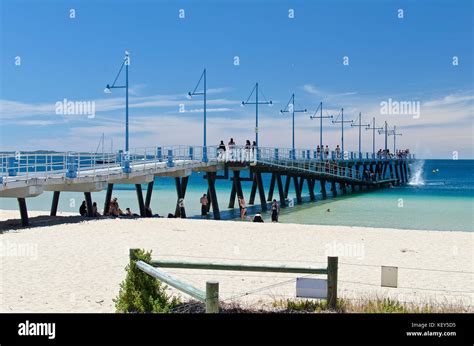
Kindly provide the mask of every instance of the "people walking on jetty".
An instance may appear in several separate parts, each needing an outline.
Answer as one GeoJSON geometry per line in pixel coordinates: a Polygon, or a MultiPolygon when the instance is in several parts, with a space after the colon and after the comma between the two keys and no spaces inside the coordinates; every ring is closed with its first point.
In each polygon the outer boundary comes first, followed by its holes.
{"type": "Polygon", "coordinates": [[[256,213],[252,220],[253,222],[264,223],[264,221],[260,213],[256,213]]]}
{"type": "Polygon", "coordinates": [[[86,201],[83,201],[79,209],[79,212],[81,216],[87,216],[87,210],[86,201]]]}
{"type": "Polygon", "coordinates": [[[244,198],[241,196],[239,196],[238,201],[239,199],[239,203],[241,220],[245,220],[247,211],[246,207],[246,203],[244,198]]]}
{"type": "Polygon", "coordinates": [[[250,157],[252,146],[250,140],[246,140],[245,149],[245,161],[250,161],[250,157]]]}
{"type": "Polygon", "coordinates": [[[272,210],[271,219],[272,217],[272,222],[278,222],[279,213],[280,211],[280,207],[276,199],[273,199],[271,210],[272,210]]]}
{"type": "Polygon", "coordinates": [[[221,140],[217,150],[218,154],[218,157],[222,160],[224,160],[225,159],[226,147],[223,141],[224,140],[221,140]]]}
{"type": "Polygon", "coordinates": [[[336,157],[338,159],[342,158],[340,156],[341,154],[341,150],[338,144],[335,149],[336,157]]]}
{"type": "Polygon", "coordinates": [[[234,158],[234,154],[235,148],[236,143],[235,143],[233,138],[230,138],[230,142],[229,140],[228,145],[229,149],[230,157],[233,161],[234,158]]]}
{"type": "Polygon", "coordinates": [[[207,216],[208,214],[208,201],[207,194],[202,194],[204,195],[200,198],[201,210],[201,216],[207,216]]]}

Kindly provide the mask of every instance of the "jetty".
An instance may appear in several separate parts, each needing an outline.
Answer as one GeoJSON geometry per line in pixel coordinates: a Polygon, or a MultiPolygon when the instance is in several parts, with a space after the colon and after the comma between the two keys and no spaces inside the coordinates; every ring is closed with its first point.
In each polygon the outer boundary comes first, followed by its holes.
{"type": "Polygon", "coordinates": [[[243,196],[242,182],[247,181],[253,183],[248,201],[252,205],[257,197],[262,211],[267,211],[267,202],[272,201],[275,195],[283,208],[288,205],[289,185],[293,184],[296,195],[296,203],[302,203],[302,195],[308,193],[310,201],[316,201],[315,190],[318,185],[323,199],[328,198],[328,189],[332,196],[380,188],[408,183],[410,175],[410,164],[415,158],[413,154],[400,157],[370,153],[340,151],[322,152],[312,149],[299,149],[234,146],[225,150],[216,146],[159,146],[147,148],[140,148],[112,153],[63,152],[59,153],[0,153],[0,198],[17,198],[23,227],[29,225],[26,200],[46,192],[52,192],[51,217],[56,215],[61,191],[84,192],[88,215],[92,216],[92,193],[106,190],[103,213],[107,213],[115,184],[131,184],[135,186],[141,216],[145,216],[152,199],[155,177],[171,177],[175,179],[176,191],[176,217],[186,217],[185,207],[179,202],[185,199],[189,176],[194,172],[203,172],[203,178],[207,180],[209,204],[214,220],[222,219],[215,187],[216,180],[223,179],[232,181],[228,208],[234,208],[236,197],[243,196]],[[264,187],[263,174],[271,174],[270,186],[264,187]],[[141,190],[146,183],[146,191],[141,190]]]}

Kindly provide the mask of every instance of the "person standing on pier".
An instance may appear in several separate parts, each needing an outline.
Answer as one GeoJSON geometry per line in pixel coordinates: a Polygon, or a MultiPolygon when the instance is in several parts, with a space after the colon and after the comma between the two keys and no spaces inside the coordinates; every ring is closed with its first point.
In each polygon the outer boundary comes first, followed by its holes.
{"type": "Polygon", "coordinates": [[[273,199],[272,206],[272,212],[271,219],[272,217],[272,222],[278,222],[278,218],[280,210],[280,207],[276,199],[273,199]]]}
{"type": "Polygon", "coordinates": [[[336,158],[339,159],[340,157],[341,151],[339,145],[337,145],[335,149],[336,154],[336,158]]]}
{"type": "Polygon", "coordinates": [[[250,161],[250,155],[252,147],[251,142],[250,144],[250,140],[246,140],[245,151],[245,161],[250,161]]]}
{"type": "Polygon", "coordinates": [[[222,139],[218,147],[218,156],[220,159],[225,160],[225,158],[226,148],[224,143],[222,139]]]}
{"type": "Polygon", "coordinates": [[[317,155],[317,159],[318,159],[322,158],[320,157],[321,153],[321,149],[319,145],[317,145],[316,151],[317,155]]]}
{"type": "Polygon", "coordinates": [[[328,145],[326,145],[324,152],[326,160],[329,156],[329,150],[330,152],[328,145]]]}
{"type": "Polygon", "coordinates": [[[233,139],[234,138],[230,138],[230,140],[228,144],[229,148],[229,152],[232,160],[234,159],[234,153],[235,145],[236,145],[233,139]]]}
{"type": "Polygon", "coordinates": [[[207,216],[208,214],[208,201],[207,194],[202,194],[204,195],[200,198],[201,208],[201,216],[207,216]]]}

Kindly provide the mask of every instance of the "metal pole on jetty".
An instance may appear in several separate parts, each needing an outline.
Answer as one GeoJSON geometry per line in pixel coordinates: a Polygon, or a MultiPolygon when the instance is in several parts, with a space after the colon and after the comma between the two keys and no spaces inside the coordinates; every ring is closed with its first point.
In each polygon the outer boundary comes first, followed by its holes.
{"type": "Polygon", "coordinates": [[[320,120],[320,155],[319,155],[321,160],[324,160],[324,158],[323,151],[324,153],[323,146],[323,130],[322,119],[325,118],[331,118],[332,120],[333,116],[332,115],[324,116],[323,115],[323,104],[321,101],[320,104],[318,108],[316,110],[314,114],[315,115],[310,116],[310,119],[314,119],[319,118],[320,120]],[[321,115],[317,116],[316,115],[319,109],[320,110],[320,114],[321,115]]]}
{"type": "Polygon", "coordinates": [[[353,123],[353,120],[348,120],[344,121],[344,117],[343,108],[341,108],[341,113],[340,111],[341,116],[341,120],[338,121],[336,117],[336,120],[332,121],[334,124],[339,123],[341,124],[341,153],[342,159],[344,156],[344,124],[347,123],[353,123]]]}
{"type": "Polygon", "coordinates": [[[259,101],[259,86],[258,82],[257,82],[251,92],[251,93],[247,99],[247,101],[242,101],[241,105],[243,106],[248,105],[255,104],[256,108],[256,120],[255,131],[256,147],[260,146],[259,145],[258,135],[259,133],[258,112],[258,108],[259,104],[272,106],[273,104],[271,100],[267,102],[266,98],[265,101],[259,101]],[[250,99],[252,96],[255,91],[255,102],[251,102],[250,99]]]}
{"type": "Polygon", "coordinates": [[[359,158],[362,158],[361,143],[361,128],[364,127],[366,128],[370,126],[370,124],[362,124],[361,121],[361,112],[359,112],[358,120],[358,124],[351,124],[351,127],[358,127],[359,129],[359,142],[358,144],[359,158]]]}
{"type": "Polygon", "coordinates": [[[199,80],[194,89],[192,92],[188,92],[187,96],[190,100],[193,96],[202,95],[203,95],[204,102],[203,111],[203,149],[202,158],[203,162],[207,162],[208,161],[207,156],[207,121],[206,117],[207,97],[207,82],[206,69],[204,69],[199,80]],[[201,82],[202,80],[203,82],[203,87],[205,89],[201,92],[197,92],[197,88],[198,88],[201,82]]]}
{"type": "Polygon", "coordinates": [[[280,114],[287,113],[292,113],[292,152],[290,156],[293,159],[295,159],[295,113],[301,112],[306,114],[307,110],[308,109],[295,110],[295,94],[293,93],[284,109],[280,110],[280,114]]]}
{"type": "Polygon", "coordinates": [[[125,122],[125,152],[128,153],[129,149],[129,91],[128,72],[128,68],[130,64],[130,60],[128,51],[125,51],[125,57],[120,68],[118,73],[112,85],[107,84],[106,88],[104,90],[105,93],[110,94],[112,93],[112,89],[117,89],[122,88],[126,89],[126,105],[125,109],[126,113],[125,122]],[[122,71],[125,65],[125,70],[126,78],[125,85],[121,86],[115,85],[122,71]]]}

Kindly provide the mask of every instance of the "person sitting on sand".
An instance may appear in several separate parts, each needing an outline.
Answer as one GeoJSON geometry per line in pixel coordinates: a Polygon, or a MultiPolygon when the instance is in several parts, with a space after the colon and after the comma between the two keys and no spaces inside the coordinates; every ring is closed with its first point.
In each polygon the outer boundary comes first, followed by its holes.
{"type": "Polygon", "coordinates": [[[81,216],[87,216],[87,210],[86,201],[83,201],[79,209],[79,212],[81,216]]]}
{"type": "Polygon", "coordinates": [[[245,199],[241,196],[239,196],[238,201],[239,199],[239,204],[241,215],[241,220],[245,220],[247,210],[246,209],[246,204],[245,199]]]}
{"type": "Polygon", "coordinates": [[[207,194],[202,194],[204,195],[200,198],[201,208],[201,216],[207,216],[208,214],[208,201],[207,194]]]}
{"type": "Polygon", "coordinates": [[[100,217],[101,215],[98,211],[97,207],[97,203],[95,202],[94,201],[92,208],[92,216],[95,217],[100,217]]]}
{"type": "Polygon", "coordinates": [[[125,214],[123,214],[121,215],[133,217],[138,217],[139,215],[135,213],[132,213],[131,209],[130,208],[126,208],[126,210],[125,214]]]}
{"type": "Polygon", "coordinates": [[[264,223],[264,221],[260,213],[258,213],[256,214],[255,215],[253,219],[253,222],[264,223]]]}
{"type": "Polygon", "coordinates": [[[111,201],[109,209],[109,215],[112,216],[116,216],[125,215],[119,207],[118,201],[116,197],[111,201]]]}

